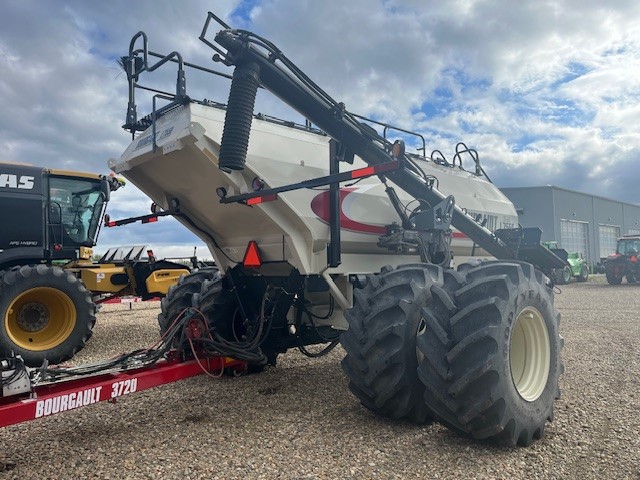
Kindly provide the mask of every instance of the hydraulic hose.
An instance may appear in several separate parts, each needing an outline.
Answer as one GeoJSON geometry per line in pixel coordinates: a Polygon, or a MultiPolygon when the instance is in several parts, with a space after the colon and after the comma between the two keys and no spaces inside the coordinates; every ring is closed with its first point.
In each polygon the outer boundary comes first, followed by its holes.
{"type": "Polygon", "coordinates": [[[259,83],[260,68],[256,62],[249,62],[235,68],[231,84],[219,157],[219,168],[224,171],[243,170],[245,165],[255,101],[259,83]]]}

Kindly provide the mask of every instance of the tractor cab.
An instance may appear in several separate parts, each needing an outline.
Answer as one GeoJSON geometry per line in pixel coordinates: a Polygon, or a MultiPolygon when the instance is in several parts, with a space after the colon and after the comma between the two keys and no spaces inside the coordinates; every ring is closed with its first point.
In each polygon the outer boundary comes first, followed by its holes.
{"type": "Polygon", "coordinates": [[[636,236],[632,237],[623,237],[619,239],[616,250],[616,254],[621,255],[633,256],[637,256],[640,252],[640,238],[636,236]]]}
{"type": "Polygon", "coordinates": [[[31,262],[41,263],[47,261],[73,259],[81,247],[93,247],[96,243],[103,213],[110,198],[110,193],[123,185],[123,181],[115,177],[81,172],[51,169],[26,165],[0,162],[0,224],[4,225],[0,232],[0,268],[31,262]]]}
{"type": "Polygon", "coordinates": [[[66,250],[83,246],[92,247],[96,245],[102,217],[110,196],[110,192],[115,190],[121,186],[121,181],[113,177],[107,177],[95,175],[80,175],[76,173],[63,176],[56,175],[52,173],[49,178],[48,197],[47,203],[49,244],[55,250],[66,250]]]}
{"type": "Polygon", "coordinates": [[[49,216],[50,234],[54,244],[77,247],[82,246],[91,247],[95,245],[102,215],[108,199],[104,195],[100,180],[95,180],[84,178],[51,177],[49,183],[49,216]]]}

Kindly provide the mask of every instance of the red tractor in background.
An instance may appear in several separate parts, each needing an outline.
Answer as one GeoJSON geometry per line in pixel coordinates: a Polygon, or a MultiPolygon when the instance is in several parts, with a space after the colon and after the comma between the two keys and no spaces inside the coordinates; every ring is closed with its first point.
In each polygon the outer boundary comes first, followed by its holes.
{"type": "Polygon", "coordinates": [[[608,257],[605,262],[605,271],[607,282],[611,285],[619,285],[626,276],[627,283],[636,283],[640,277],[640,263],[637,258],[640,252],[640,235],[627,235],[618,239],[616,252],[608,257]]]}

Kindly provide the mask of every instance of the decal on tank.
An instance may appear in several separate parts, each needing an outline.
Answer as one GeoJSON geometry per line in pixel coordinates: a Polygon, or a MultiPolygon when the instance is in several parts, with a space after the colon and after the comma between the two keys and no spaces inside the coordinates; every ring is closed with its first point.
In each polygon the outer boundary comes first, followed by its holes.
{"type": "MultiPolygon", "coordinates": [[[[341,229],[347,230],[360,233],[375,235],[382,235],[386,234],[386,230],[385,226],[378,225],[360,222],[349,217],[345,211],[349,210],[348,205],[352,199],[348,197],[352,194],[363,194],[373,186],[368,186],[359,187],[349,187],[340,189],[340,219],[341,229]]],[[[312,211],[324,222],[328,224],[330,220],[329,197],[331,191],[327,190],[315,196],[312,200],[311,205],[312,211]]],[[[453,238],[463,239],[468,237],[459,231],[453,231],[453,238]]]]}
{"type": "MultiPolygon", "coordinates": [[[[344,203],[348,196],[353,193],[358,193],[358,187],[350,187],[340,189],[340,217],[341,229],[362,233],[379,235],[383,235],[387,232],[384,226],[362,223],[348,217],[344,210],[344,203]]],[[[328,190],[322,192],[312,199],[311,206],[312,211],[325,223],[329,223],[330,219],[329,199],[330,191],[328,190]]]]}

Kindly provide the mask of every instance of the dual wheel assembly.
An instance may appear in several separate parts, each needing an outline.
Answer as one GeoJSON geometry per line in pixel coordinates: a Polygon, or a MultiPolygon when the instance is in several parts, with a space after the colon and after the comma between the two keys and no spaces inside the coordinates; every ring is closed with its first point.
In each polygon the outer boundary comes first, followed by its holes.
{"type": "Polygon", "coordinates": [[[370,276],[363,288],[354,293],[354,307],[345,313],[350,327],[340,338],[346,354],[342,364],[352,392],[364,406],[378,414],[419,422],[436,420],[456,431],[481,439],[492,440],[504,445],[528,445],[543,434],[546,422],[552,420],[554,402],[560,395],[558,381],[563,369],[560,357],[563,341],[559,333],[560,316],[553,304],[553,292],[547,285],[545,276],[526,263],[495,261],[474,266],[462,265],[455,271],[424,264],[415,264],[384,268],[379,274],[370,276]]]}
{"type": "MultiPolygon", "coordinates": [[[[558,381],[563,369],[560,357],[563,341],[559,333],[560,315],[554,307],[553,293],[544,275],[528,263],[493,261],[474,266],[463,265],[456,271],[425,264],[412,264],[385,268],[378,274],[368,276],[362,287],[354,291],[354,306],[345,313],[350,328],[341,335],[340,341],[346,352],[342,367],[349,381],[349,388],[365,407],[378,414],[421,423],[436,420],[453,429],[478,439],[492,440],[505,445],[527,445],[542,435],[547,421],[552,420],[554,403],[559,394],[558,381]]],[[[158,318],[161,332],[165,332],[176,317],[190,307],[196,307],[223,337],[232,339],[237,298],[222,287],[222,278],[216,269],[204,269],[181,278],[162,301],[162,312],[158,318]]]]}

